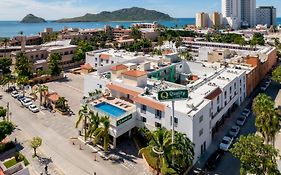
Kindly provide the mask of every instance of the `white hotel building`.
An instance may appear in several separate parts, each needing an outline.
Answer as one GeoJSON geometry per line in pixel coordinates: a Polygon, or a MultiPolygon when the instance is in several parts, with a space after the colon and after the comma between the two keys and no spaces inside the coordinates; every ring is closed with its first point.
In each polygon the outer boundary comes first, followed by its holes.
{"type": "MultiPolygon", "coordinates": [[[[180,77],[181,84],[177,84],[148,78],[149,72],[145,70],[143,64],[154,61],[148,58],[144,59],[140,58],[138,60],[134,60],[130,63],[109,65],[98,68],[96,72],[86,75],[84,85],[84,93],[86,97],[89,92],[99,89],[109,96],[107,97],[90,97],[84,100],[92,110],[97,111],[110,116],[111,123],[110,134],[113,139],[113,145],[116,146],[119,136],[129,132],[136,127],[146,127],[151,130],[161,127],[168,129],[172,129],[172,110],[170,102],[160,102],[157,98],[157,94],[159,90],[172,89],[187,89],[189,92],[189,99],[175,102],[175,118],[174,122],[176,131],[186,134],[189,139],[195,144],[195,163],[202,154],[203,154],[212,142],[212,136],[216,131],[218,126],[222,125],[224,120],[236,106],[238,106],[245,100],[246,94],[246,82],[245,71],[222,67],[220,68],[212,68],[206,67],[203,63],[187,62],[184,61],[176,64],[176,70],[180,77]],[[119,115],[110,114],[110,111],[104,111],[99,108],[100,105],[111,105],[125,111],[119,115]]],[[[151,69],[157,70],[158,68],[153,67],[151,62],[151,69]]],[[[174,65],[170,63],[166,66],[174,65]]]]}

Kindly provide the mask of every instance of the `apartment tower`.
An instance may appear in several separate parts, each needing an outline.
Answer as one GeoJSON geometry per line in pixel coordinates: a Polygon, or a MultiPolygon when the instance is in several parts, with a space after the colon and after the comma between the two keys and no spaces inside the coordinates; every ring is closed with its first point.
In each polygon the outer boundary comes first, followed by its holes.
{"type": "Polygon", "coordinates": [[[270,26],[272,25],[276,25],[276,8],[272,6],[261,6],[256,9],[256,23],[259,24],[270,26]]]}

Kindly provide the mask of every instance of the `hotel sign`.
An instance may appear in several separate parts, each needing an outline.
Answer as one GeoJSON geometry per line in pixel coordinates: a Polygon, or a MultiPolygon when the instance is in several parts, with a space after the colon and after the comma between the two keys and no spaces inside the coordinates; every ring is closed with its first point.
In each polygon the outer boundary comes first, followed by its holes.
{"type": "Polygon", "coordinates": [[[186,89],[179,89],[177,90],[171,90],[159,91],[158,94],[158,100],[161,101],[170,101],[183,100],[188,98],[188,90],[186,89]]]}
{"type": "Polygon", "coordinates": [[[117,126],[121,125],[122,124],[131,119],[132,119],[132,114],[129,115],[117,121],[117,126]]]}

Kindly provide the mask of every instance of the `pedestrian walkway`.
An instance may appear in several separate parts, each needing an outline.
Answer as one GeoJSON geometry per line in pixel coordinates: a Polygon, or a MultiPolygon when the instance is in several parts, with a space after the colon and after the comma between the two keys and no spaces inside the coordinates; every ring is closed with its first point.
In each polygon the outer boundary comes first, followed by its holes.
{"type": "Polygon", "coordinates": [[[46,156],[41,152],[40,151],[40,147],[37,152],[38,156],[33,158],[34,151],[33,150],[30,146],[30,138],[26,138],[26,137],[20,130],[16,130],[11,136],[11,139],[13,139],[17,138],[17,142],[21,144],[19,145],[24,148],[23,149],[19,151],[28,159],[29,163],[30,163],[29,168],[31,175],[38,175],[42,173],[45,175],[47,174],[49,175],[64,175],[64,173],[56,167],[53,163],[51,158],[46,156]],[[47,165],[47,173],[46,173],[45,169],[47,165]]]}

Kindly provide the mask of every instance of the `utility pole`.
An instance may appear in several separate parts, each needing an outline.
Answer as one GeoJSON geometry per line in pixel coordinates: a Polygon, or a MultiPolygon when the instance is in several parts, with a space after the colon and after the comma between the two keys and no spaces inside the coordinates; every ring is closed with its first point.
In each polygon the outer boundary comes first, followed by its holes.
{"type": "MultiPolygon", "coordinates": [[[[175,101],[172,101],[172,146],[174,143],[174,125],[175,111],[174,107],[175,101]]],[[[172,154],[172,165],[174,165],[174,157],[172,154]]]]}
{"type": "Polygon", "coordinates": [[[7,121],[11,120],[10,119],[10,113],[9,106],[9,102],[7,102],[7,109],[6,113],[7,121]]]}

